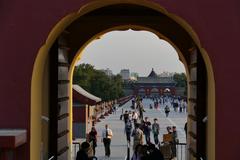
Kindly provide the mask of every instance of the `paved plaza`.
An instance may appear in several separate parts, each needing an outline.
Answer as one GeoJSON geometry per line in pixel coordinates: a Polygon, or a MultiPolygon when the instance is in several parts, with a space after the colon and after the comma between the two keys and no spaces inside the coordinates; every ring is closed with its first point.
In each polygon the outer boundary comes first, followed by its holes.
{"type": "MultiPolygon", "coordinates": [[[[112,130],[113,132],[113,136],[111,144],[111,155],[110,159],[113,160],[124,160],[127,154],[127,144],[126,137],[124,133],[124,122],[120,120],[120,116],[122,112],[122,107],[124,110],[130,110],[131,102],[131,100],[124,105],[118,109],[116,114],[112,114],[107,117],[100,122],[96,124],[96,128],[98,133],[98,145],[96,149],[96,156],[97,156],[99,160],[104,160],[105,158],[104,153],[104,147],[102,142],[101,141],[102,130],[104,129],[105,124],[109,124],[109,126],[112,130]]],[[[149,109],[149,105],[151,102],[153,106],[153,101],[149,99],[144,99],[143,101],[145,113],[144,111],[144,117],[148,116],[152,124],[154,118],[158,118],[158,119],[160,126],[160,133],[159,138],[161,142],[162,140],[162,135],[167,133],[166,128],[168,126],[175,126],[177,127],[179,142],[182,143],[186,143],[185,131],[184,130],[184,125],[187,120],[187,113],[184,113],[174,112],[172,107],[170,107],[171,111],[168,118],[166,118],[164,111],[164,106],[160,106],[160,110],[153,109],[149,109]]],[[[131,148],[130,154],[132,155],[132,145],[131,148]]],[[[151,137],[151,141],[153,142],[153,137],[151,137]]]]}

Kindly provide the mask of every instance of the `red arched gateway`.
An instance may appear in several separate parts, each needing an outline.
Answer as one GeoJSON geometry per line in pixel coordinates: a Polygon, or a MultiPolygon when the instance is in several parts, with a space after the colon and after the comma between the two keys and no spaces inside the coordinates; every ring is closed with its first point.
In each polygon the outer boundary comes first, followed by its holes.
{"type": "MultiPolygon", "coordinates": [[[[238,134],[240,130],[237,126],[239,125],[239,109],[238,92],[240,89],[238,71],[240,67],[239,62],[240,56],[238,52],[239,49],[240,25],[239,21],[240,17],[239,8],[240,4],[238,0],[218,1],[220,0],[200,0],[196,1],[190,0],[180,1],[158,0],[94,0],[80,0],[76,1],[62,0],[55,1],[43,0],[36,1],[30,0],[17,1],[3,0],[1,3],[0,18],[1,22],[0,39],[0,60],[1,88],[0,95],[1,99],[0,104],[1,108],[0,117],[0,128],[13,130],[18,129],[26,131],[26,139],[20,146],[16,145],[10,150],[14,155],[13,159],[24,160],[40,160],[41,142],[44,134],[41,129],[42,123],[41,117],[47,112],[43,106],[49,106],[47,97],[50,89],[46,87],[49,83],[48,76],[49,71],[46,67],[49,62],[48,55],[49,50],[53,46],[55,41],[63,32],[68,33],[65,29],[73,22],[87,13],[112,4],[128,4],[140,5],[155,10],[171,19],[173,24],[177,23],[182,31],[191,36],[193,40],[185,42],[194,42],[198,50],[201,54],[207,69],[207,113],[212,119],[208,119],[207,131],[210,136],[206,137],[208,150],[207,155],[208,159],[213,160],[238,159],[238,154],[240,139],[238,134]],[[234,84],[229,91],[229,83],[234,84]]],[[[0,146],[1,158],[5,158],[2,153],[9,153],[9,148],[3,146],[1,141],[0,146]]],[[[192,73],[196,67],[197,63],[193,63],[188,66],[192,73]]],[[[0,140],[6,136],[5,131],[1,136],[0,140]]],[[[176,42],[176,47],[181,47],[181,44],[176,42]]],[[[193,81],[188,84],[194,86],[195,82],[193,81]]],[[[168,37],[173,41],[177,36],[173,37],[168,37]]],[[[189,100],[195,104],[195,98],[189,100]]],[[[192,44],[183,44],[183,46],[191,46],[192,44]]],[[[192,48],[181,48],[185,51],[192,48]]],[[[189,63],[192,59],[184,59],[189,63]]],[[[189,81],[194,78],[194,74],[190,74],[193,76],[189,81]]],[[[9,139],[5,143],[10,143],[9,139]]],[[[171,28],[172,25],[167,26],[171,28]]]]}

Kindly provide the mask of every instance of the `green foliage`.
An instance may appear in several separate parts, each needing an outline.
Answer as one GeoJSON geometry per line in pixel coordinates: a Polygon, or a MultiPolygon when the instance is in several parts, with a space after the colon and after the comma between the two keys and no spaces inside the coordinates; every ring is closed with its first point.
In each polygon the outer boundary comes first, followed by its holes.
{"type": "Polygon", "coordinates": [[[173,77],[174,81],[176,81],[177,84],[175,85],[178,87],[186,87],[187,85],[187,79],[185,73],[175,73],[173,77]]]}
{"type": "Polygon", "coordinates": [[[104,101],[116,99],[121,97],[124,96],[123,92],[122,83],[122,79],[120,75],[114,75],[110,77],[107,75],[102,71],[94,69],[94,66],[93,66],[89,64],[81,64],[75,68],[73,78],[73,84],[77,84],[90,93],[98,97],[102,98],[104,101]]]}
{"type": "Polygon", "coordinates": [[[186,96],[187,92],[187,79],[185,73],[175,73],[173,77],[174,81],[177,83],[176,86],[177,87],[181,87],[185,88],[185,92],[184,92],[186,96]]]}

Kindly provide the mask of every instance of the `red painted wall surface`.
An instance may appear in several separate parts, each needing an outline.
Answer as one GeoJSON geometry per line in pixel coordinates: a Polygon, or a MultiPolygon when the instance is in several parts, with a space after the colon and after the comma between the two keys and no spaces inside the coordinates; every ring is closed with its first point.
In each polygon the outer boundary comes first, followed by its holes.
{"type": "Polygon", "coordinates": [[[86,108],[84,107],[74,107],[73,105],[73,122],[76,123],[86,123],[86,108]]]}
{"type": "MultiPolygon", "coordinates": [[[[17,152],[18,156],[18,160],[29,160],[29,153],[30,99],[31,79],[34,61],[37,55],[38,50],[45,41],[50,31],[57,22],[67,14],[78,10],[84,4],[89,0],[40,0],[36,1],[30,0],[0,0],[0,76],[1,80],[0,87],[0,128],[24,128],[28,130],[28,144],[20,148],[17,152]]],[[[183,0],[179,1],[159,0],[154,0],[171,12],[185,19],[193,28],[197,33],[203,46],[208,52],[212,62],[216,81],[216,100],[217,130],[216,134],[217,160],[233,159],[237,159],[238,155],[240,140],[239,136],[240,132],[239,124],[240,102],[238,99],[240,87],[240,78],[238,74],[240,67],[239,61],[240,57],[239,51],[240,23],[240,0],[183,0]]]]}

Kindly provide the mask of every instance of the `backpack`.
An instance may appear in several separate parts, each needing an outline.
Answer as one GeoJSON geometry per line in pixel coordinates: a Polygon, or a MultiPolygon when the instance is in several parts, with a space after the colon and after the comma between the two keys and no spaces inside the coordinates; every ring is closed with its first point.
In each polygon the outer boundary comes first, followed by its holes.
{"type": "Polygon", "coordinates": [[[165,112],[170,112],[170,108],[169,107],[165,107],[165,112]]]}
{"type": "Polygon", "coordinates": [[[141,132],[137,130],[135,130],[134,135],[134,139],[136,140],[140,140],[141,138],[141,132]]]}
{"type": "Polygon", "coordinates": [[[123,116],[125,121],[127,121],[129,118],[129,114],[126,114],[126,112],[123,116]]]}

